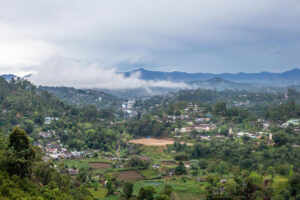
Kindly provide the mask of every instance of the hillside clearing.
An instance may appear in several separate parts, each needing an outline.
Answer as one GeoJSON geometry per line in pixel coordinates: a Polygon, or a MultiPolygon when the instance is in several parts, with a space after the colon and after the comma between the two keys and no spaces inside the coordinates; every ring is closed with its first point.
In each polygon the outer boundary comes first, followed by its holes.
{"type": "Polygon", "coordinates": [[[130,143],[138,144],[148,146],[165,146],[169,144],[173,144],[174,142],[174,140],[170,139],[161,139],[145,138],[139,138],[141,139],[137,139],[129,140],[130,143]]]}

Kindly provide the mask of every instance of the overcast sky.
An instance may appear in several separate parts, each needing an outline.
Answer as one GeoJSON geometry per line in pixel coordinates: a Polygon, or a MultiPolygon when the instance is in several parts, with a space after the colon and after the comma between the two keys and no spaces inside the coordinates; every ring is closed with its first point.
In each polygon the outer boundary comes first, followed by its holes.
{"type": "MultiPolygon", "coordinates": [[[[73,64],[79,73],[84,71],[94,69],[105,72],[126,71],[142,67],[151,70],[201,72],[219,73],[224,72],[254,72],[267,71],[278,72],[288,70],[300,66],[300,0],[148,0],[39,0],[0,0],[0,72],[23,74],[34,72],[43,73],[46,68],[57,68],[50,62],[60,60],[59,69],[72,70],[73,64]]],[[[47,78],[52,78],[50,73],[47,78]]]]}

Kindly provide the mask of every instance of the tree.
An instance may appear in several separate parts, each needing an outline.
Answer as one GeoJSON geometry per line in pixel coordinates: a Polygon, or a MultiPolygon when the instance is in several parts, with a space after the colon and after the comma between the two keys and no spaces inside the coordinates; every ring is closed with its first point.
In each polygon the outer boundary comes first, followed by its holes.
{"type": "Polygon", "coordinates": [[[6,147],[6,142],[4,138],[2,133],[0,131],[0,150],[7,148],[6,147]]]}
{"type": "Polygon", "coordinates": [[[224,102],[218,102],[220,103],[215,104],[213,108],[213,113],[219,115],[224,116],[226,112],[226,103],[224,102]]]}
{"type": "Polygon", "coordinates": [[[139,200],[153,200],[154,198],[153,196],[156,192],[154,188],[150,186],[146,187],[148,188],[144,188],[142,187],[139,192],[138,199],[139,200]]]}
{"type": "Polygon", "coordinates": [[[24,128],[26,132],[26,133],[31,134],[34,129],[34,125],[33,121],[29,120],[26,120],[24,123],[24,128]]]}
{"type": "Polygon", "coordinates": [[[164,188],[163,193],[169,197],[170,197],[171,193],[172,195],[173,189],[171,185],[167,185],[167,183],[164,188]]]}
{"type": "Polygon", "coordinates": [[[42,125],[44,123],[44,119],[42,115],[40,114],[35,114],[34,117],[34,122],[40,125],[42,125]]]}
{"type": "Polygon", "coordinates": [[[287,143],[288,140],[285,134],[283,133],[277,133],[273,135],[273,139],[276,145],[281,146],[287,143]]]}
{"type": "Polygon", "coordinates": [[[108,190],[107,195],[113,195],[114,193],[114,189],[113,184],[111,180],[108,180],[106,184],[106,189],[108,190]]]}
{"type": "Polygon", "coordinates": [[[127,161],[127,166],[130,167],[145,167],[149,165],[149,162],[147,160],[143,160],[139,157],[137,156],[133,156],[133,158],[132,156],[128,162],[127,161]]]}
{"type": "Polygon", "coordinates": [[[183,162],[180,161],[178,165],[175,169],[175,174],[178,175],[186,174],[187,172],[186,167],[185,167],[183,162]]]}
{"type": "Polygon", "coordinates": [[[300,190],[300,174],[296,174],[294,175],[289,179],[290,191],[291,195],[294,196],[298,194],[299,197],[300,195],[299,196],[300,190]]]}
{"type": "Polygon", "coordinates": [[[81,167],[77,176],[77,179],[82,182],[86,182],[88,175],[88,171],[86,169],[82,168],[81,167]]]}
{"type": "Polygon", "coordinates": [[[19,152],[25,150],[27,150],[29,147],[29,138],[27,136],[25,131],[17,127],[15,127],[11,133],[9,137],[9,147],[11,147],[15,150],[19,152]]]}
{"type": "Polygon", "coordinates": [[[129,182],[126,182],[123,186],[123,195],[126,199],[130,199],[132,195],[133,189],[133,184],[129,182]]]}
{"type": "Polygon", "coordinates": [[[9,143],[8,148],[6,151],[6,159],[2,159],[2,163],[6,171],[11,175],[17,175],[21,177],[28,177],[31,175],[32,169],[32,163],[34,159],[35,155],[35,152],[31,147],[29,143],[29,139],[27,136],[25,131],[17,127],[15,127],[9,136],[9,143]]]}
{"type": "Polygon", "coordinates": [[[168,195],[164,194],[161,195],[155,198],[157,200],[170,200],[170,197],[168,195]]]}
{"type": "Polygon", "coordinates": [[[274,177],[275,173],[275,169],[271,166],[267,168],[267,173],[273,177],[274,177]]]}
{"type": "Polygon", "coordinates": [[[48,163],[41,162],[34,168],[33,173],[36,178],[44,185],[46,185],[50,183],[53,179],[56,171],[54,167],[54,163],[52,162],[46,162],[48,163]]]}
{"type": "Polygon", "coordinates": [[[270,199],[273,200],[285,200],[283,196],[278,194],[276,194],[270,199]]]}
{"type": "Polygon", "coordinates": [[[285,200],[289,200],[291,196],[291,193],[287,190],[285,189],[279,192],[279,193],[285,200]]]}
{"type": "Polygon", "coordinates": [[[236,194],[237,192],[238,185],[235,180],[229,179],[231,180],[228,180],[225,184],[227,192],[230,192],[228,193],[232,196],[236,194]]]}
{"type": "Polygon", "coordinates": [[[97,117],[98,111],[97,113],[97,109],[95,105],[90,105],[86,107],[84,111],[85,111],[85,115],[87,119],[87,120],[91,121],[89,120],[93,120],[97,117]]]}

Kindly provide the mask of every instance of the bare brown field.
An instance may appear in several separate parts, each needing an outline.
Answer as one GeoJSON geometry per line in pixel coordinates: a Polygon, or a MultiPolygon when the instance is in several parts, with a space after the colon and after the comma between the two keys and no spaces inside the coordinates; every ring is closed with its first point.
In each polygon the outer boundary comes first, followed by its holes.
{"type": "Polygon", "coordinates": [[[174,142],[174,140],[170,139],[161,139],[145,138],[139,138],[141,139],[137,139],[129,140],[130,143],[139,144],[147,146],[166,146],[168,144],[173,144],[174,142]]]}
{"type": "Polygon", "coordinates": [[[134,170],[129,170],[131,171],[122,171],[117,173],[117,177],[119,180],[128,181],[132,181],[143,180],[144,178],[139,172],[134,170]]]}
{"type": "Polygon", "coordinates": [[[161,164],[166,165],[175,165],[178,164],[174,161],[160,161],[161,164]]]}
{"type": "Polygon", "coordinates": [[[112,167],[113,166],[109,163],[97,162],[91,162],[89,163],[92,168],[97,169],[108,169],[112,167]]]}

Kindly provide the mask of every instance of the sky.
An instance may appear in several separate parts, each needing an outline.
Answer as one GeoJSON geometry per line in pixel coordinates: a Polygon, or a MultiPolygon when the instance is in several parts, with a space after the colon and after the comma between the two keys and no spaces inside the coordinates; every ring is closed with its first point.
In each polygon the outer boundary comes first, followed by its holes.
{"type": "Polygon", "coordinates": [[[135,87],[135,85],[150,85],[154,84],[176,86],[171,83],[150,83],[141,81],[137,75],[128,79],[120,76],[116,72],[133,70],[141,67],[150,70],[221,73],[226,72],[259,72],[263,71],[280,72],[299,67],[300,59],[300,0],[162,0],[108,0],[28,0],[24,1],[10,0],[0,0],[0,74],[11,73],[21,75],[32,73],[36,75],[33,79],[37,84],[60,85],[77,85],[115,87],[135,87]],[[73,78],[65,77],[73,73],[73,78]]]}

